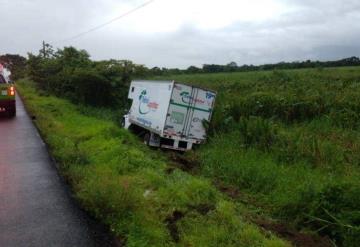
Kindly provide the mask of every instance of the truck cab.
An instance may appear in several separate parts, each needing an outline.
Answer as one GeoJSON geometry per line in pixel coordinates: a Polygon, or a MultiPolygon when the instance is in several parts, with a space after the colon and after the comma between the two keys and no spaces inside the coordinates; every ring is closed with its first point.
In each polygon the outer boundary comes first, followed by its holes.
{"type": "Polygon", "coordinates": [[[10,82],[9,75],[10,73],[5,69],[1,66],[0,67],[0,116],[2,116],[15,117],[16,113],[15,89],[15,85],[10,82]]]}

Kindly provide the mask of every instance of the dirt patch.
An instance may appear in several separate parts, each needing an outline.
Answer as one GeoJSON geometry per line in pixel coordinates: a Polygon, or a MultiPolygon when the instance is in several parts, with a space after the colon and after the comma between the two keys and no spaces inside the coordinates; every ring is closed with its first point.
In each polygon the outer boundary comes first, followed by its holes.
{"type": "Polygon", "coordinates": [[[114,243],[114,247],[122,247],[126,246],[126,238],[119,237],[115,239],[114,243]]]}
{"type": "Polygon", "coordinates": [[[185,213],[178,210],[176,210],[169,216],[165,219],[165,223],[174,242],[178,243],[180,240],[180,235],[177,224],[178,221],[185,217],[185,215],[189,213],[191,211],[195,211],[202,215],[206,215],[211,211],[215,210],[215,205],[207,204],[201,204],[194,206],[192,205],[188,205],[188,209],[185,213]]]}
{"type": "Polygon", "coordinates": [[[284,224],[280,223],[267,221],[262,219],[263,220],[258,220],[254,221],[254,223],[264,229],[273,233],[278,236],[287,240],[295,246],[302,247],[331,247],[333,246],[329,238],[303,233],[301,233],[284,224]]]}
{"type": "Polygon", "coordinates": [[[171,152],[170,155],[171,160],[175,163],[178,168],[186,172],[190,172],[195,170],[195,168],[199,167],[199,163],[198,162],[195,158],[193,159],[191,159],[187,157],[183,154],[175,152],[171,152]]]}
{"type": "Polygon", "coordinates": [[[176,167],[172,167],[170,166],[165,168],[165,173],[169,175],[173,173],[177,168],[176,167]]]}
{"type": "Polygon", "coordinates": [[[165,220],[165,222],[172,238],[174,242],[178,243],[180,240],[180,236],[177,225],[176,226],[177,221],[181,220],[185,215],[185,214],[181,212],[176,210],[177,211],[174,211],[172,215],[168,216],[165,220]]]}
{"type": "Polygon", "coordinates": [[[218,188],[218,190],[227,195],[231,198],[235,199],[239,198],[241,194],[239,190],[235,186],[231,186],[223,184],[223,183],[218,181],[213,184],[218,188]]]}
{"type": "Polygon", "coordinates": [[[198,213],[202,215],[206,215],[211,211],[215,210],[215,205],[207,204],[198,204],[200,205],[193,206],[189,206],[189,209],[197,211],[198,213]]]}

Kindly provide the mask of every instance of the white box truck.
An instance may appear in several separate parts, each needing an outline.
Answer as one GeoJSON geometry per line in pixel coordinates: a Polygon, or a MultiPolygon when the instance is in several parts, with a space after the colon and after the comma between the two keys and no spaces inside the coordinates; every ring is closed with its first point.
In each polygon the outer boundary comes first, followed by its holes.
{"type": "Polygon", "coordinates": [[[123,118],[122,123],[124,128],[131,128],[142,135],[146,144],[152,146],[184,151],[191,150],[193,145],[205,142],[207,136],[204,122],[210,122],[215,104],[216,92],[198,87],[172,81],[142,81],[138,80],[131,83],[128,97],[132,100],[132,106],[128,113],[123,118]]]}

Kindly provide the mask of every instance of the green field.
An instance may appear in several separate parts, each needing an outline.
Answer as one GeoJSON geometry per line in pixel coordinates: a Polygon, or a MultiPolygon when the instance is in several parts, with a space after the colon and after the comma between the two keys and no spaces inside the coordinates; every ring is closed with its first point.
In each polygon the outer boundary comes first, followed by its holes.
{"type": "Polygon", "coordinates": [[[36,122],[56,159],[61,166],[61,171],[73,186],[74,193],[85,209],[109,226],[112,231],[129,246],[286,246],[290,244],[300,246],[356,246],[360,241],[360,133],[360,68],[356,67],[343,68],[216,74],[180,75],[155,79],[173,79],[214,89],[218,94],[214,116],[209,128],[210,137],[208,143],[183,156],[150,149],[142,145],[136,137],[118,126],[116,110],[79,106],[36,90],[31,81],[23,80],[17,84],[29,110],[38,117],[36,122]]]}
{"type": "Polygon", "coordinates": [[[195,155],[199,163],[198,172],[204,176],[231,187],[235,187],[238,192],[235,199],[255,208],[262,214],[269,215],[300,230],[312,230],[320,235],[330,237],[334,244],[342,246],[356,246],[360,241],[360,133],[360,67],[355,67],[342,68],[218,74],[181,75],[163,79],[174,79],[181,82],[186,82],[210,88],[218,91],[216,110],[210,129],[212,136],[208,144],[202,147],[195,153],[187,154],[190,160],[195,155]]]}

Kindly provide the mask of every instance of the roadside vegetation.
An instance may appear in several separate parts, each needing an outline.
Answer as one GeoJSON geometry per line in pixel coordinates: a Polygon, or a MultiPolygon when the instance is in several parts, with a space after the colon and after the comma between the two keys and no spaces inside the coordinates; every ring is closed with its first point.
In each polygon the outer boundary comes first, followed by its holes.
{"type": "MultiPolygon", "coordinates": [[[[50,46],[46,46],[38,55],[29,55],[26,71],[27,78],[18,82],[18,87],[30,112],[36,116],[36,122],[58,163],[63,174],[73,187],[75,195],[83,206],[96,217],[110,226],[111,230],[129,246],[285,246],[291,244],[278,238],[286,239],[296,246],[358,246],[360,238],[360,67],[325,68],[224,73],[209,73],[168,75],[125,61],[92,61],[86,52],[70,47],[54,52],[50,46]],[[216,90],[218,94],[213,120],[208,127],[210,137],[208,143],[182,156],[151,150],[141,144],[135,136],[119,127],[119,119],[128,106],[127,95],[130,78],[170,79],[194,84],[216,90]]],[[[354,59],[345,61],[359,62],[354,59]]]]}
{"type": "Polygon", "coordinates": [[[192,175],[175,168],[163,154],[150,150],[139,142],[137,138],[127,131],[118,127],[113,121],[102,118],[97,109],[75,105],[66,100],[47,95],[37,90],[35,84],[28,80],[22,80],[17,83],[18,89],[23,97],[27,107],[31,114],[36,117],[36,122],[45,140],[49,145],[51,152],[58,163],[62,174],[72,186],[75,196],[84,208],[101,221],[108,225],[112,232],[127,246],[290,246],[287,242],[281,240],[269,232],[265,232],[246,220],[243,216],[246,211],[242,204],[234,202],[218,191],[209,179],[192,175]]]}

